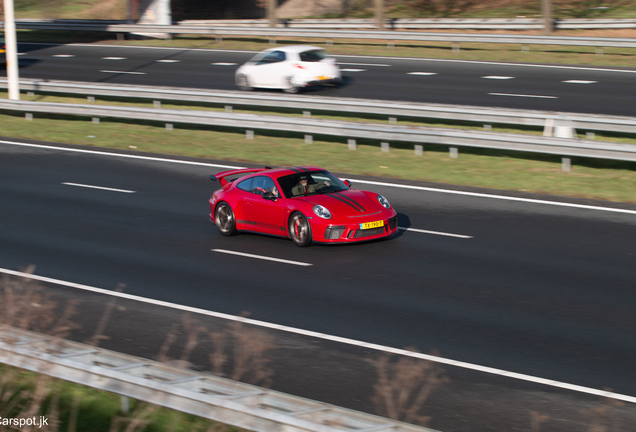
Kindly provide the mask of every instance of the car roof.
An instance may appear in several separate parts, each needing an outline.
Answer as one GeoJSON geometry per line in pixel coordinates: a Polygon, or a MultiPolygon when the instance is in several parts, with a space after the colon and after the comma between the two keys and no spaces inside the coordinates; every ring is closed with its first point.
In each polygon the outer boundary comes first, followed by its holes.
{"type": "Polygon", "coordinates": [[[292,45],[288,46],[285,46],[281,47],[271,48],[264,51],[278,51],[293,52],[298,53],[307,51],[312,50],[324,50],[324,49],[316,46],[306,45],[292,45]]]}
{"type": "Polygon", "coordinates": [[[315,166],[295,166],[289,167],[277,168],[260,172],[255,175],[262,175],[264,174],[274,178],[282,177],[287,175],[307,173],[313,171],[321,171],[325,169],[315,166]]]}

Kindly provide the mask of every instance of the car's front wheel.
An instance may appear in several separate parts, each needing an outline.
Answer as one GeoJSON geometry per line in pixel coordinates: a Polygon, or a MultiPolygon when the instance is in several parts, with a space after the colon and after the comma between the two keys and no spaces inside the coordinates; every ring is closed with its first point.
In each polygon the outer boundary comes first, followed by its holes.
{"type": "Polygon", "coordinates": [[[303,214],[297,212],[292,214],[289,220],[288,227],[289,235],[292,240],[297,246],[301,247],[305,247],[310,245],[312,241],[312,236],[311,227],[307,219],[303,214]]]}
{"type": "Polygon", "coordinates": [[[235,219],[234,214],[228,203],[222,202],[216,207],[215,216],[215,224],[220,233],[225,236],[230,236],[236,234],[236,223],[235,219]]]}
{"type": "Polygon", "coordinates": [[[253,90],[253,88],[250,83],[248,77],[242,74],[236,77],[236,83],[240,90],[247,91],[253,90]]]}

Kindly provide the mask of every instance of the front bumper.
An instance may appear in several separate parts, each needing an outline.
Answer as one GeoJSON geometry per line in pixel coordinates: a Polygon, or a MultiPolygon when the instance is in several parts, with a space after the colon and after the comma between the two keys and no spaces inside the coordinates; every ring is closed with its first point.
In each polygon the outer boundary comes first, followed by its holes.
{"type": "Polygon", "coordinates": [[[312,229],[314,241],[328,243],[346,243],[378,239],[391,236],[398,230],[397,223],[397,214],[385,219],[383,227],[366,229],[361,229],[359,223],[353,224],[318,226],[312,225],[312,229]]]}

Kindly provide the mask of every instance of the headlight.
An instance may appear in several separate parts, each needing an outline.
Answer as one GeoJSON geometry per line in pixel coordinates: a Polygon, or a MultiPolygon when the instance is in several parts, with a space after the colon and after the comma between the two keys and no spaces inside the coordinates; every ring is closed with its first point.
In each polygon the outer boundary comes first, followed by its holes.
{"type": "Polygon", "coordinates": [[[332,216],[329,210],[323,206],[321,205],[314,205],[313,210],[314,214],[324,219],[330,219],[332,216]]]}
{"type": "Polygon", "coordinates": [[[378,202],[384,207],[387,209],[390,209],[391,207],[387,199],[381,195],[378,195],[377,198],[378,202]]]}

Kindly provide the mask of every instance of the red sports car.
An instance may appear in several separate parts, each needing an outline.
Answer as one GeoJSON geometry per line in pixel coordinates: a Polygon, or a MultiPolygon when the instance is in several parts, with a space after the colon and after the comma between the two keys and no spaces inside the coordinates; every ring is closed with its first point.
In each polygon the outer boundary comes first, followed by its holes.
{"type": "Polygon", "coordinates": [[[230,236],[239,231],[250,231],[292,238],[296,245],[303,247],[315,242],[326,243],[344,243],[376,239],[390,236],[397,231],[397,214],[384,196],[372,192],[352,189],[348,180],[342,181],[326,170],[312,166],[297,166],[299,167],[242,169],[223,172],[210,176],[211,180],[220,181],[222,188],[214,192],[209,201],[211,211],[210,218],[223,236],[230,236]]]}

